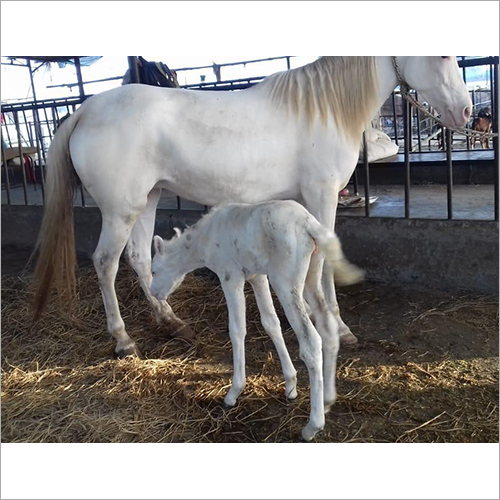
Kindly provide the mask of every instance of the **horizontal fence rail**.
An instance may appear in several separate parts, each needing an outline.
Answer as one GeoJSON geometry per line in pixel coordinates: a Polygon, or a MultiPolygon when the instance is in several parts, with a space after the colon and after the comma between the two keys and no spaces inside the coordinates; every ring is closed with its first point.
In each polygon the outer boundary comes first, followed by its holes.
{"type": "MultiPolygon", "coordinates": [[[[499,221],[498,185],[499,181],[498,163],[499,159],[498,138],[489,139],[487,149],[482,149],[477,140],[475,146],[469,138],[450,133],[430,118],[424,117],[406,101],[396,89],[382,107],[371,125],[387,134],[400,149],[397,157],[372,163],[368,162],[369,143],[363,137],[364,150],[351,181],[355,194],[363,185],[365,206],[364,216],[373,217],[370,207],[370,171],[374,168],[390,168],[395,173],[404,172],[402,179],[404,187],[404,218],[410,218],[412,205],[412,174],[416,165],[446,169],[446,183],[447,219],[454,219],[453,190],[454,164],[492,167],[494,191],[494,220],[499,221]]],[[[2,104],[2,203],[13,204],[42,204],[45,196],[45,168],[48,149],[58,125],[78,108],[88,96],[2,104]]],[[[480,67],[489,68],[488,88],[470,90],[473,106],[472,121],[480,110],[487,107],[491,109],[493,131],[498,131],[498,70],[499,58],[495,56],[469,59],[462,58],[458,61],[467,82],[467,68],[480,67]]],[[[184,86],[189,89],[205,91],[236,91],[250,87],[264,80],[263,76],[211,82],[201,82],[184,86]]],[[[169,208],[178,209],[206,210],[206,207],[189,202],[172,194],[169,208]]],[[[78,202],[84,207],[93,202],[80,184],[78,202]]],[[[279,59],[285,59],[289,69],[291,56],[252,61],[246,63],[279,59]]],[[[216,65],[221,68],[246,62],[216,65]]],[[[178,71],[187,71],[200,68],[182,68],[178,71]]]]}

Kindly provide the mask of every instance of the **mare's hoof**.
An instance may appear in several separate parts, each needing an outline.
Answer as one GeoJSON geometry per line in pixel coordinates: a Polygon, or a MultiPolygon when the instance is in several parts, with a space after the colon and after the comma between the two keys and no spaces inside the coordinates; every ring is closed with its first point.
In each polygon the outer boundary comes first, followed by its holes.
{"type": "Polygon", "coordinates": [[[137,356],[138,358],[142,358],[142,354],[138,348],[135,344],[132,344],[120,349],[115,349],[115,357],[119,359],[126,358],[124,357],[131,356],[137,356]]]}
{"type": "Polygon", "coordinates": [[[358,343],[358,339],[350,332],[340,335],[340,344],[343,346],[354,346],[358,343]]]}

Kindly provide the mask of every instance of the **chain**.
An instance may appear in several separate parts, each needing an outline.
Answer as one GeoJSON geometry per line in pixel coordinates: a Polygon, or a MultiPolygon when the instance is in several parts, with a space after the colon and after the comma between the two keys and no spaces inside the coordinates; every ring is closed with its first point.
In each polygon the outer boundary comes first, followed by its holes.
{"type": "Polygon", "coordinates": [[[409,102],[418,109],[425,115],[431,118],[442,126],[461,135],[471,137],[475,136],[480,138],[493,137],[498,137],[499,133],[490,133],[477,131],[466,128],[454,128],[444,125],[441,120],[430,112],[410,94],[410,88],[402,76],[399,67],[396,56],[391,56],[393,65],[400,89],[401,95],[409,102]]]}

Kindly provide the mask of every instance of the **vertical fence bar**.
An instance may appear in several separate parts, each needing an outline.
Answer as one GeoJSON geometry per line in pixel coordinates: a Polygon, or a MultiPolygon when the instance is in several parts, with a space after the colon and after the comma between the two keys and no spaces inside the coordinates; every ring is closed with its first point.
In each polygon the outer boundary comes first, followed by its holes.
{"type": "MultiPolygon", "coordinates": [[[[495,172],[494,193],[495,200],[494,201],[494,213],[495,221],[499,221],[499,167],[500,169],[499,160],[499,137],[494,137],[492,141],[494,152],[494,168],[495,172]]],[[[499,105],[498,103],[499,95],[498,91],[499,79],[498,63],[493,64],[494,71],[492,103],[492,119],[493,117],[492,130],[494,133],[498,133],[499,129],[499,105]]]]}
{"type": "Polygon", "coordinates": [[[493,69],[493,65],[490,65],[490,107],[493,114],[494,100],[493,91],[494,83],[493,74],[494,70],[493,69]]]}
{"type": "MultiPolygon", "coordinates": [[[[38,109],[35,109],[34,112],[35,125],[35,129],[37,140],[37,144],[39,145],[39,149],[41,149],[44,165],[46,164],[46,154],[43,136],[42,126],[38,112],[38,109]]],[[[42,176],[44,182],[45,180],[45,173],[42,168],[42,176]]],[[[41,162],[41,157],[39,157],[39,158],[41,162]]]]}
{"type": "Polygon", "coordinates": [[[179,196],[176,196],[177,210],[181,210],[181,200],[179,196]]]}
{"type": "MultiPolygon", "coordinates": [[[[421,130],[420,115],[419,108],[416,108],[417,127],[418,141],[418,152],[422,152],[421,134],[421,130]]],[[[415,98],[418,102],[418,94],[419,93],[415,92],[415,98]]]]}
{"type": "Polygon", "coordinates": [[[287,66],[287,70],[290,70],[291,68],[290,60],[290,56],[287,56],[286,59],[287,66]]]}
{"type": "Polygon", "coordinates": [[[4,141],[2,140],[1,148],[2,160],[4,166],[5,178],[7,201],[8,205],[11,205],[10,187],[10,183],[9,179],[7,162],[6,158],[5,153],[4,141]]]}
{"type": "Polygon", "coordinates": [[[404,139],[404,152],[405,174],[405,218],[410,218],[410,160],[411,138],[411,111],[409,103],[406,99],[403,99],[403,117],[404,139]]]}
{"type": "Polygon", "coordinates": [[[356,167],[353,174],[353,182],[354,194],[357,195],[358,195],[359,190],[358,181],[358,170],[357,165],[356,167]]]}
{"type": "Polygon", "coordinates": [[[14,120],[15,122],[18,141],[18,148],[21,168],[22,174],[25,205],[28,205],[27,186],[26,174],[23,154],[22,150],[22,146],[20,129],[18,112],[16,111],[14,114],[14,120]]]}
{"type": "Polygon", "coordinates": [[[51,142],[53,138],[49,119],[47,113],[46,107],[43,107],[44,114],[49,136],[50,140],[51,142]]]}
{"type": "Polygon", "coordinates": [[[9,129],[7,121],[8,117],[8,113],[4,113],[5,119],[5,129],[7,134],[8,144],[9,142],[9,147],[13,147],[12,145],[12,141],[10,136],[9,129]]]}
{"type": "Polygon", "coordinates": [[[81,98],[84,98],[85,95],[83,83],[83,79],[81,69],[80,57],[75,55],[74,59],[78,85],[79,89],[79,93],[81,98]]]}
{"type": "Polygon", "coordinates": [[[60,119],[59,114],[57,110],[57,106],[54,106],[51,108],[52,112],[53,119],[54,125],[54,135],[55,133],[55,132],[59,126],[59,121],[60,119]]]}
{"type": "Polygon", "coordinates": [[[393,90],[392,95],[393,116],[394,136],[396,145],[400,146],[399,145],[398,139],[397,120],[397,112],[395,98],[395,93],[393,90]]]}
{"type": "Polygon", "coordinates": [[[365,213],[366,217],[370,217],[370,205],[369,174],[368,149],[368,146],[366,138],[366,132],[363,132],[363,150],[364,152],[363,157],[365,180],[364,178],[365,198],[365,213]]]}
{"type": "MultiPolygon", "coordinates": [[[[35,124],[34,130],[35,134],[35,142],[37,150],[37,155],[39,168],[40,172],[41,184],[42,198],[44,204],[45,202],[45,178],[44,165],[45,161],[42,162],[42,157],[41,152],[40,141],[38,133],[38,125],[37,118],[38,116],[36,110],[33,111],[33,116],[35,124]]],[[[45,160],[45,155],[43,157],[45,160]]]]}
{"type": "Polygon", "coordinates": [[[452,154],[452,133],[447,127],[445,130],[446,145],[447,169],[447,206],[448,220],[453,219],[453,177],[452,154]]]}
{"type": "Polygon", "coordinates": [[[22,110],[23,114],[25,127],[26,128],[30,146],[33,147],[33,141],[32,137],[31,132],[25,110],[24,109],[22,110]]]}
{"type": "MultiPolygon", "coordinates": [[[[462,69],[463,75],[463,79],[465,84],[467,84],[466,69],[465,65],[462,69]]],[[[470,150],[470,140],[469,136],[465,136],[467,150],[470,150]]],[[[465,56],[462,56],[462,61],[465,61],[465,56]]]]}

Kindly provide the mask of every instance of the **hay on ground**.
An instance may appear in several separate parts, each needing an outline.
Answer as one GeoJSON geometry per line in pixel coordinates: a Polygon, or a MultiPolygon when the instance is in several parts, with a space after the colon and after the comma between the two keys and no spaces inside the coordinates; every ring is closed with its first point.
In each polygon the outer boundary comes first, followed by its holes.
{"type": "MultiPolygon", "coordinates": [[[[10,276],[2,279],[2,442],[293,442],[308,419],[309,408],[308,381],[304,365],[299,359],[296,338],[279,310],[286,341],[299,374],[299,398],[288,403],[278,357],[261,324],[253,297],[248,293],[248,334],[246,344],[248,383],[236,407],[227,411],[222,404],[232,376],[232,353],[227,331],[227,311],[218,281],[208,271],[190,275],[171,300],[174,311],[196,331],[195,340],[174,339],[164,327],[156,325],[149,306],[131,271],[120,270],[117,286],[123,317],[129,333],[137,342],[146,359],[112,360],[114,344],[107,336],[104,311],[95,274],[92,268],[83,268],[78,275],[79,302],[76,311],[58,312],[53,302],[39,324],[31,324],[31,298],[26,277],[10,276]]],[[[341,350],[338,372],[339,399],[327,417],[326,430],[317,437],[318,442],[498,442],[498,303],[495,298],[448,294],[369,283],[340,292],[339,299],[344,319],[361,339],[357,348],[341,350]]]]}

